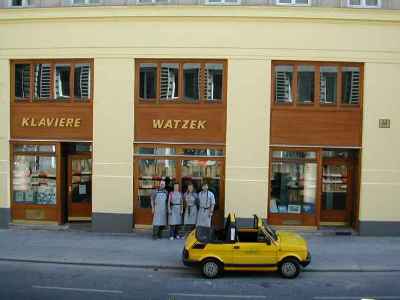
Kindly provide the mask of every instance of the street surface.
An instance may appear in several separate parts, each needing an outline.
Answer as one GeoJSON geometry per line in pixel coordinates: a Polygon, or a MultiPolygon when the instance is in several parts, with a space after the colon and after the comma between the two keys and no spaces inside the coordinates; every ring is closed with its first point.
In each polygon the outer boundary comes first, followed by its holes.
{"type": "Polygon", "coordinates": [[[124,267],[81,266],[58,264],[0,261],[0,300],[29,299],[41,300],[54,299],[60,300],[67,299],[80,299],[84,300],[95,299],[154,299],[177,300],[208,299],[273,299],[350,300],[357,299],[400,300],[400,272],[303,272],[297,279],[291,280],[282,279],[278,274],[270,273],[226,273],[224,277],[214,280],[203,279],[198,272],[190,269],[184,270],[160,270],[124,267]]]}

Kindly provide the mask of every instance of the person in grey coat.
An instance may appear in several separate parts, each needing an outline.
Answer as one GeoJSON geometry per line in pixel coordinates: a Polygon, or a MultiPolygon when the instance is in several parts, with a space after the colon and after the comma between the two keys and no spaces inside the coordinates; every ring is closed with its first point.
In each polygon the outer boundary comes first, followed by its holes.
{"type": "Polygon", "coordinates": [[[151,205],[153,216],[153,239],[161,238],[161,229],[167,225],[167,211],[168,193],[165,188],[165,181],[161,181],[158,189],[152,193],[151,198],[151,205]]]}
{"type": "Polygon", "coordinates": [[[170,240],[173,240],[175,238],[180,239],[180,237],[177,233],[177,227],[182,224],[183,204],[183,198],[182,194],[179,189],[179,184],[175,182],[174,186],[174,190],[169,194],[168,205],[169,218],[170,234],[170,240]]]}
{"type": "Polygon", "coordinates": [[[194,187],[192,183],[190,183],[187,188],[187,190],[185,194],[184,195],[185,211],[184,218],[184,225],[188,227],[191,231],[194,227],[197,221],[198,207],[197,209],[198,195],[194,190],[194,187]]]}
{"type": "Polygon", "coordinates": [[[202,191],[198,194],[199,200],[199,208],[196,226],[201,227],[211,227],[211,222],[215,204],[215,199],[214,194],[210,191],[208,189],[208,185],[207,183],[203,183],[202,187],[202,191]]]}

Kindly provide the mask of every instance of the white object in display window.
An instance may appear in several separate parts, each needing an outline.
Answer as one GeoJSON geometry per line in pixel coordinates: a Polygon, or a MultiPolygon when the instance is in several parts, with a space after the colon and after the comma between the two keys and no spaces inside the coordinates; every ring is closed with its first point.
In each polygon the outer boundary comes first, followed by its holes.
{"type": "Polygon", "coordinates": [[[86,195],[87,193],[86,185],[84,184],[80,184],[79,187],[79,195],[86,195]]]}
{"type": "Polygon", "coordinates": [[[288,213],[292,213],[299,214],[301,213],[301,205],[288,205],[288,213]]]}

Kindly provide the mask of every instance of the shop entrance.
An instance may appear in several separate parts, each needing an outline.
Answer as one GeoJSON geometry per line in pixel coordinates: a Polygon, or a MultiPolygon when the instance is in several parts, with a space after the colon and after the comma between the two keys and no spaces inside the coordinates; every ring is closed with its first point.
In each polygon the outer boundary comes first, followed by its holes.
{"type": "Polygon", "coordinates": [[[91,220],[92,208],[92,192],[91,188],[92,184],[92,158],[90,154],[73,154],[68,156],[68,195],[67,199],[68,215],[68,221],[87,221],[91,220]]]}
{"type": "Polygon", "coordinates": [[[321,225],[351,225],[353,220],[355,197],[355,155],[349,151],[339,151],[323,151],[321,187],[321,208],[320,219],[321,225]]]}
{"type": "Polygon", "coordinates": [[[181,192],[185,194],[188,184],[192,183],[196,192],[200,192],[202,182],[207,182],[210,191],[214,194],[216,202],[213,219],[213,223],[216,227],[223,225],[224,211],[224,163],[223,150],[215,149],[204,149],[191,147],[191,149],[178,147],[158,148],[152,148],[148,147],[137,147],[134,162],[135,166],[134,183],[134,214],[135,224],[146,225],[152,224],[151,200],[151,195],[159,186],[161,179],[166,181],[166,188],[169,192],[172,191],[174,183],[179,183],[181,192]]]}

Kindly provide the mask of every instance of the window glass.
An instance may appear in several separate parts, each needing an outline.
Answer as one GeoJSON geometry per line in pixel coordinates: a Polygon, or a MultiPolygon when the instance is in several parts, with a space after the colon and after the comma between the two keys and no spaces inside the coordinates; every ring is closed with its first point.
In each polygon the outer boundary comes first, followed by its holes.
{"type": "Polygon", "coordinates": [[[315,71],[315,66],[300,65],[297,70],[297,89],[298,101],[301,103],[312,103],[314,100],[314,93],[315,71]]]}
{"type": "Polygon", "coordinates": [[[176,154],[176,150],[175,148],[161,147],[139,147],[137,153],[137,154],[144,155],[174,155],[176,154]]]}
{"type": "Polygon", "coordinates": [[[316,159],[316,152],[307,151],[307,152],[287,151],[272,151],[272,157],[278,159],[316,159]]]}
{"type": "Polygon", "coordinates": [[[344,67],[342,70],[342,87],[343,103],[346,104],[359,104],[360,96],[360,68],[358,67],[344,67]]]}
{"type": "Polygon", "coordinates": [[[347,166],[343,164],[339,164],[337,165],[323,165],[322,197],[321,201],[323,210],[345,210],[347,201],[348,185],[349,180],[347,166]]]}
{"type": "Polygon", "coordinates": [[[162,63],[161,66],[161,79],[160,96],[161,100],[173,100],[178,99],[179,95],[179,64],[162,63]]]}
{"type": "Polygon", "coordinates": [[[310,214],[314,214],[315,210],[317,178],[317,163],[272,162],[271,190],[270,213],[282,213],[299,214],[303,213],[310,214]]]}
{"type": "Polygon", "coordinates": [[[336,103],[337,93],[337,84],[338,68],[333,66],[322,66],[320,69],[320,103],[323,104],[334,104],[336,103]]]}
{"type": "Polygon", "coordinates": [[[56,157],[50,156],[34,156],[16,155],[14,159],[13,170],[13,200],[18,203],[26,203],[48,205],[56,205],[56,157]]]}
{"type": "Polygon", "coordinates": [[[55,67],[55,74],[54,78],[55,82],[54,86],[55,92],[54,92],[56,99],[63,99],[70,98],[71,93],[70,92],[70,84],[71,66],[67,64],[56,64],[55,67]]]}
{"type": "Polygon", "coordinates": [[[91,196],[92,192],[92,159],[88,158],[75,158],[71,160],[72,174],[72,184],[71,199],[73,203],[90,203],[92,198],[91,196]]]}
{"type": "Polygon", "coordinates": [[[17,144],[19,145],[14,145],[14,151],[17,152],[34,152],[51,153],[55,153],[56,151],[56,146],[54,145],[33,145],[17,144]]]}
{"type": "Polygon", "coordinates": [[[350,1],[350,5],[355,6],[360,6],[361,4],[361,0],[348,0],[350,1]]]}
{"type": "Polygon", "coordinates": [[[341,159],[354,158],[355,156],[356,151],[355,150],[351,150],[333,149],[325,149],[327,150],[323,150],[322,154],[323,158],[336,158],[341,159]]]}
{"type": "Polygon", "coordinates": [[[75,66],[74,77],[74,95],[77,100],[85,101],[89,99],[90,99],[91,95],[90,96],[91,90],[91,69],[90,64],[85,63],[83,64],[76,64],[75,66]]]}
{"type": "Polygon", "coordinates": [[[34,99],[50,99],[51,93],[51,65],[49,64],[37,64],[35,65],[34,74],[34,99]]]}
{"type": "Polygon", "coordinates": [[[377,7],[379,4],[378,0],[365,0],[366,4],[366,6],[368,6],[377,7]]]}
{"type": "Polygon", "coordinates": [[[223,150],[217,149],[196,149],[187,148],[183,149],[183,155],[203,156],[219,156],[223,157],[224,155],[223,150]]]}
{"type": "Polygon", "coordinates": [[[200,64],[194,64],[188,63],[183,65],[184,79],[184,97],[185,99],[195,101],[199,99],[200,81],[200,64]]]}
{"type": "Polygon", "coordinates": [[[144,64],[140,64],[140,86],[139,95],[141,99],[155,99],[156,97],[157,85],[157,64],[156,64],[142,63],[144,64]]]}
{"type": "Polygon", "coordinates": [[[206,100],[211,101],[221,100],[222,99],[223,89],[223,64],[217,63],[207,63],[209,64],[205,64],[205,76],[206,80],[205,85],[205,92],[206,100]]]}
{"type": "Polygon", "coordinates": [[[75,152],[92,152],[92,144],[88,143],[76,143],[75,146],[75,152]]]}
{"type": "Polygon", "coordinates": [[[292,103],[293,100],[292,97],[293,71],[293,66],[285,65],[277,65],[275,68],[275,99],[276,103],[292,103]]]}
{"type": "Polygon", "coordinates": [[[30,64],[16,64],[15,67],[15,97],[21,99],[30,97],[30,91],[31,69],[30,64]]]}

